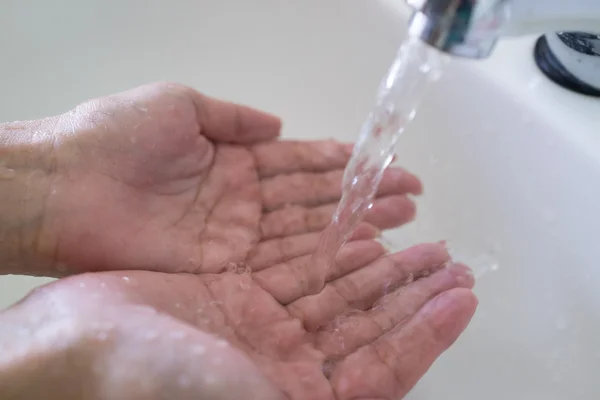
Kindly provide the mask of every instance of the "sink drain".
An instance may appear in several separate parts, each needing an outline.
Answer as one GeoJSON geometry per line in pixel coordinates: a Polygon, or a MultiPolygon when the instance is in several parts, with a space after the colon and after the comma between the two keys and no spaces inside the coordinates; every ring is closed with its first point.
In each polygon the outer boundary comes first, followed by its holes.
{"type": "Polygon", "coordinates": [[[535,46],[534,54],[536,63],[543,73],[555,83],[569,90],[589,96],[600,97],[600,85],[595,85],[600,77],[600,35],[594,34],[574,32],[561,32],[557,34],[545,35],[539,38],[535,46]]]}

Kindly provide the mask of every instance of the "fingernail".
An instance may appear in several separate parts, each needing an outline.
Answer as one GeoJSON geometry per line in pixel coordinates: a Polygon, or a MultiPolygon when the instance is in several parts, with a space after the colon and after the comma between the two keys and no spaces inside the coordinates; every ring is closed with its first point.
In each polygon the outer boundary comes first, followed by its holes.
{"type": "Polygon", "coordinates": [[[468,266],[464,264],[460,263],[453,263],[448,264],[448,270],[454,274],[456,281],[459,285],[463,287],[472,288],[475,284],[475,278],[472,269],[468,266]]]}

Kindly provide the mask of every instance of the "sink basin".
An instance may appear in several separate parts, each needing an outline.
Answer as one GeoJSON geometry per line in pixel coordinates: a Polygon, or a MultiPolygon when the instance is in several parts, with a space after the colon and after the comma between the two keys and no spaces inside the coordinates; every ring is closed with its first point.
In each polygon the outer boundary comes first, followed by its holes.
{"type": "MultiPolygon", "coordinates": [[[[600,220],[600,102],[567,92],[547,80],[536,68],[532,56],[534,37],[503,41],[489,61],[450,61],[441,80],[431,88],[414,122],[399,143],[398,162],[423,178],[426,193],[418,200],[419,215],[415,223],[386,235],[396,250],[418,242],[447,239],[456,258],[472,265],[478,277],[479,311],[464,336],[440,359],[407,398],[458,400],[571,400],[600,398],[600,386],[596,376],[600,366],[600,250],[596,236],[600,220]]],[[[283,2],[279,0],[201,0],[168,4],[157,0],[38,1],[34,8],[9,0],[0,16],[0,49],[3,55],[1,76],[0,121],[35,118],[65,111],[81,101],[156,80],[174,80],[193,86],[208,94],[269,110],[284,118],[284,137],[355,139],[369,110],[377,87],[402,40],[407,13],[402,0],[378,1],[342,0],[283,2]]],[[[4,276],[0,280],[0,306],[5,307],[45,280],[4,276]]]]}

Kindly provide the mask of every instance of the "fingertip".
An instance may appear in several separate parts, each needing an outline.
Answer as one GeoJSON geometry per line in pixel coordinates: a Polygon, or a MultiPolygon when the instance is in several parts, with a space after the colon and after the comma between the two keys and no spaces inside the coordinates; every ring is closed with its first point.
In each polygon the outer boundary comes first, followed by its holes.
{"type": "Polygon", "coordinates": [[[416,215],[416,205],[413,200],[405,195],[391,195],[386,197],[381,197],[375,200],[372,207],[365,216],[365,220],[382,230],[395,228],[413,221],[416,215]]]}
{"type": "Polygon", "coordinates": [[[417,195],[421,195],[423,192],[423,186],[421,180],[417,176],[410,172],[405,169],[398,167],[396,167],[401,175],[401,179],[403,180],[403,185],[402,185],[409,194],[417,195]]]}
{"type": "Polygon", "coordinates": [[[348,144],[343,144],[343,149],[348,156],[351,156],[353,153],[355,145],[354,143],[346,143],[348,144]]]}
{"type": "Polygon", "coordinates": [[[429,269],[437,267],[441,267],[450,261],[451,258],[445,246],[438,243],[423,243],[393,254],[392,257],[397,260],[416,265],[422,265],[423,268],[429,269]]]}
{"type": "Polygon", "coordinates": [[[280,134],[282,123],[280,118],[272,114],[247,106],[221,100],[204,95],[190,87],[187,92],[193,101],[197,111],[198,122],[201,128],[201,133],[215,141],[235,143],[252,143],[276,139],[280,134]]]}
{"type": "Polygon", "coordinates": [[[423,186],[419,178],[400,167],[390,167],[385,172],[378,188],[378,196],[405,194],[420,195],[423,193],[423,186]]]}
{"type": "Polygon", "coordinates": [[[373,239],[378,237],[381,235],[381,231],[376,227],[370,223],[362,222],[358,226],[352,234],[349,240],[373,239]]]}
{"type": "Polygon", "coordinates": [[[406,179],[410,182],[409,187],[409,193],[415,195],[419,195],[423,194],[424,188],[423,190],[423,185],[420,179],[415,175],[409,172],[404,171],[407,175],[406,179]]]}
{"type": "Polygon", "coordinates": [[[476,296],[471,289],[465,288],[455,288],[444,292],[431,300],[423,307],[422,312],[424,316],[428,319],[429,323],[436,340],[440,342],[444,348],[448,348],[454,343],[467,327],[475,313],[479,302],[476,296]]]}
{"type": "Polygon", "coordinates": [[[461,263],[451,263],[450,267],[457,277],[457,280],[460,286],[469,289],[473,289],[476,281],[475,276],[471,268],[465,264],[461,263]]]}
{"type": "Polygon", "coordinates": [[[237,105],[241,113],[246,115],[241,116],[244,124],[240,130],[240,140],[250,142],[271,140],[279,137],[281,132],[282,124],[282,120],[278,117],[270,113],[245,106],[237,105]]]}

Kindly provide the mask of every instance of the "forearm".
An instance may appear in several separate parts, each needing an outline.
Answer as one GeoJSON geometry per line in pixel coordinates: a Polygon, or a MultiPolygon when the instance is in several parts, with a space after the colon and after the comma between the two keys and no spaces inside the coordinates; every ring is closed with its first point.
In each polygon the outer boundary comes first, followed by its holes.
{"type": "Polygon", "coordinates": [[[52,119],[35,121],[0,124],[0,274],[12,273],[17,274],[47,275],[52,263],[51,259],[43,255],[54,245],[50,242],[52,236],[45,232],[44,219],[46,206],[52,193],[52,176],[55,169],[53,127],[57,123],[52,119]]]}

